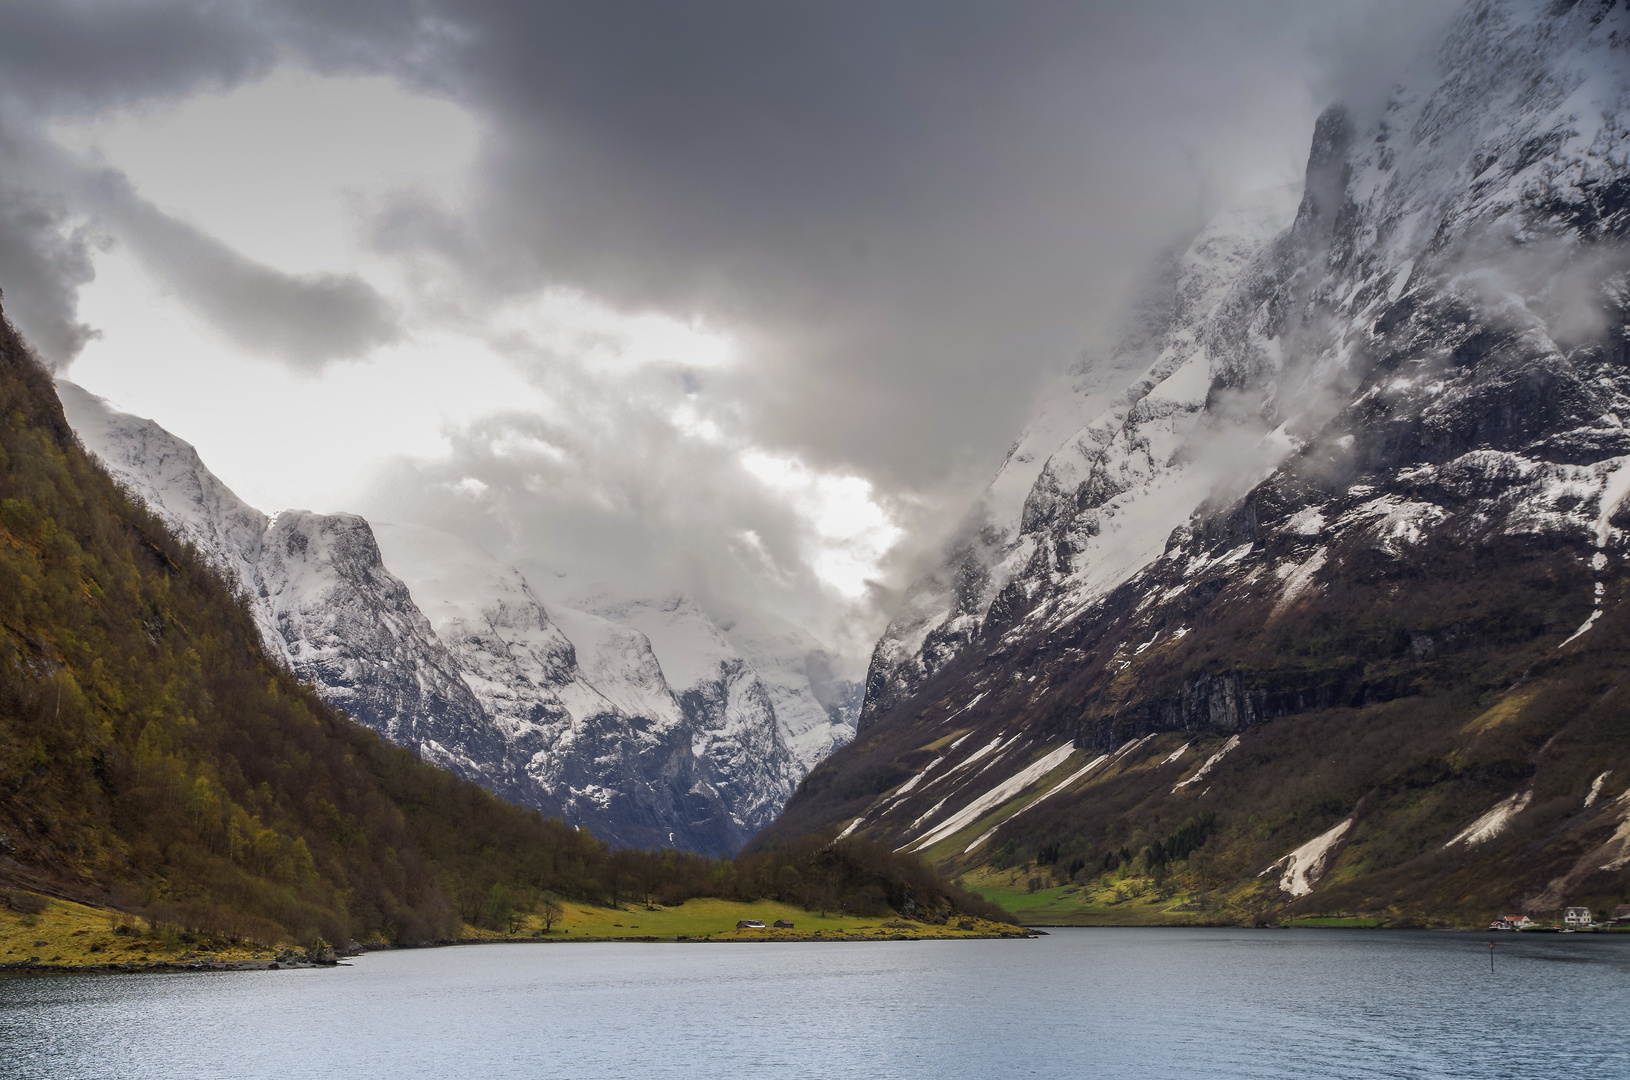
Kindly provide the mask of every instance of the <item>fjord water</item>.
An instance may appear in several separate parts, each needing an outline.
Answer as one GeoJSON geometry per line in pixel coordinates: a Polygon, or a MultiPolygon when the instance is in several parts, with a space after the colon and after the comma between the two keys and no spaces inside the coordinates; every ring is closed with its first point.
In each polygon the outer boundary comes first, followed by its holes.
{"type": "Polygon", "coordinates": [[[1034,940],[751,945],[657,944],[518,944],[370,954],[339,970],[15,978],[0,982],[0,1071],[9,1077],[499,1078],[796,1077],[1255,1077],[1620,1077],[1630,1074],[1630,1037],[1622,1023],[1630,975],[1630,937],[1505,935],[1490,973],[1486,935],[1420,932],[1077,929],[1034,940]]]}

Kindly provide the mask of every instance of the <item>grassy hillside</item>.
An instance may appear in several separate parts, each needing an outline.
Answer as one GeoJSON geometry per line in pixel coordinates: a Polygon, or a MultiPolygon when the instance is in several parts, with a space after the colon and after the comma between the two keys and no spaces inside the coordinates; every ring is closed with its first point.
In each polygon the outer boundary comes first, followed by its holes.
{"type": "Polygon", "coordinates": [[[115,486],[76,444],[47,377],[9,326],[0,327],[0,874],[20,884],[141,908],[247,935],[440,937],[479,910],[493,884],[544,881],[578,893],[589,891],[606,851],[590,837],[505,803],[418,761],[326,707],[263,656],[246,611],[196,556],[115,486]]]}
{"type": "MultiPolygon", "coordinates": [[[[865,815],[856,833],[899,847],[924,834],[910,825],[949,795],[942,818],[1047,752],[1076,747],[1050,771],[920,850],[926,858],[1026,920],[1051,923],[1270,922],[1314,916],[1388,921],[1393,924],[1476,926],[1509,909],[1555,919],[1568,904],[1605,912],[1630,900],[1630,613],[1621,558],[1596,569],[1589,537],[1543,542],[1493,529],[1473,542],[1447,535],[1390,560],[1356,540],[1329,549],[1343,575],[1290,606],[1280,606],[1277,576],[1261,574],[1195,592],[1157,638],[1138,599],[1172,586],[1179,569],[1128,586],[1048,639],[1001,644],[954,665],[812,772],[768,835],[841,828],[865,815]],[[1299,892],[1284,887],[1287,856],[1345,823],[1311,871],[1317,887],[1299,892]],[[1030,740],[981,780],[978,764],[938,783],[965,756],[1018,730],[1030,740]],[[1504,804],[1514,812],[1472,843],[1464,832],[1504,804]],[[1573,639],[1599,594],[1604,601],[1588,632],[1573,639]],[[943,755],[945,763],[921,783],[912,782],[943,755]]],[[[1266,565],[1281,556],[1268,536],[1257,543],[1266,565]]]]}

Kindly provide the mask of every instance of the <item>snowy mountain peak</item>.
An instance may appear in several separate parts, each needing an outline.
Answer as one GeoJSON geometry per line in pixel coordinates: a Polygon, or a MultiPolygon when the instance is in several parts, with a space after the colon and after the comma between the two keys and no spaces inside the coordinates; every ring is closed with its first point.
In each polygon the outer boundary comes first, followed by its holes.
{"type": "MultiPolygon", "coordinates": [[[[240,591],[256,592],[261,540],[269,523],[267,516],[241,500],[205,467],[194,447],[152,421],[119,412],[101,398],[68,381],[58,381],[58,391],[67,418],[82,441],[116,480],[202,554],[206,561],[240,591]]],[[[284,643],[262,609],[254,609],[263,642],[273,655],[287,660],[284,643]]]]}
{"type": "Polygon", "coordinates": [[[287,510],[270,517],[246,505],[206,468],[194,449],[153,422],[122,413],[66,381],[58,392],[81,440],[123,485],[195,546],[246,595],[267,649],[332,703],[391,739],[510,798],[588,826],[614,843],[730,852],[770,821],[808,768],[853,732],[853,710],[830,713],[768,644],[758,658],[774,672],[766,682],[692,599],[623,602],[604,613],[544,604],[520,571],[456,536],[416,526],[374,525],[356,515],[287,510]]]}
{"type": "Polygon", "coordinates": [[[1097,373],[1073,373],[1028,427],[964,525],[942,565],[913,586],[875,651],[866,689],[866,716],[900,699],[947,662],[980,631],[994,606],[1000,619],[1031,600],[1036,589],[1024,579],[1066,567],[1089,547],[1106,548],[1099,521],[1106,513],[1119,518],[1110,532],[1121,533],[1121,549],[1101,565],[1106,582],[1137,568],[1160,551],[1166,537],[1206,492],[1204,479],[1182,483],[1152,499],[1115,498],[1151,482],[1182,445],[1206,401],[1211,381],[1211,356],[1202,330],[1289,218],[1284,194],[1272,191],[1217,215],[1172,263],[1169,273],[1155,275],[1147,286],[1153,295],[1134,307],[1140,318],[1128,327],[1097,373]],[[1073,527],[1080,539],[1048,542],[1047,533],[1073,527]]]}
{"type": "MultiPolygon", "coordinates": [[[[1630,210],[1625,196],[1627,87],[1622,10],[1610,5],[1491,2],[1470,5],[1452,27],[1433,74],[1395,94],[1376,123],[1362,132],[1344,107],[1326,109],[1314,128],[1300,203],[1291,222],[1271,202],[1220,214],[1154,284],[1156,292],[1098,371],[1075,374],[1027,429],[939,567],[915,584],[874,652],[864,713],[868,720],[904,699],[975,640],[1038,620],[1068,621],[1150,566],[1197,514],[1214,515],[1325,438],[1337,445],[1359,409],[1415,394],[1425,436],[1473,395],[1452,390],[1457,380],[1469,389],[1487,379],[1453,370],[1460,341],[1444,329],[1478,324],[1526,335],[1521,364],[1558,370],[1567,354],[1621,318],[1623,248],[1600,241],[1623,233],[1630,210]],[[1143,366],[1122,383],[1123,364],[1134,356],[1143,366]],[[1397,366],[1397,375],[1376,382],[1376,371],[1397,366]]],[[[1436,455],[1475,449],[1474,441],[1445,443],[1436,455]]],[[[1608,394],[1599,415],[1617,416],[1608,394]]]]}

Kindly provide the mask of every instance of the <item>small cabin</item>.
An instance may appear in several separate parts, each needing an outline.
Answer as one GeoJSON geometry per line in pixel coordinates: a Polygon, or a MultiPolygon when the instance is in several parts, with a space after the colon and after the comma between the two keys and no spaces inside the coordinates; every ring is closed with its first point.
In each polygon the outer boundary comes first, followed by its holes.
{"type": "Polygon", "coordinates": [[[784,919],[778,919],[773,923],[773,927],[779,929],[794,929],[794,923],[784,919]]]}
{"type": "Polygon", "coordinates": [[[1614,912],[1614,921],[1618,923],[1630,923],[1630,904],[1620,904],[1615,907],[1614,912]]]}
{"type": "Polygon", "coordinates": [[[736,927],[738,930],[759,929],[766,929],[766,924],[760,920],[739,920],[736,927]]]}
{"type": "Polygon", "coordinates": [[[1589,928],[1593,922],[1591,911],[1588,907],[1576,906],[1571,906],[1564,909],[1564,924],[1571,929],[1589,928]]]}

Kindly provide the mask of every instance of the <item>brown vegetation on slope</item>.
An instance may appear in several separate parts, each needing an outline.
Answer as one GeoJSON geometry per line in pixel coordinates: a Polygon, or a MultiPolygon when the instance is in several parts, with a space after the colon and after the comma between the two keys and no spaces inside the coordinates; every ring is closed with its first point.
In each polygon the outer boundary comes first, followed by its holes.
{"type": "MultiPolygon", "coordinates": [[[[1381,557],[1358,542],[1331,548],[1332,574],[1323,589],[1276,613],[1276,578],[1244,575],[1197,586],[1169,610],[1137,606],[1145,580],[1054,634],[1002,644],[950,667],[809,775],[769,837],[832,827],[883,805],[954,736],[969,734],[962,753],[1021,729],[1040,747],[1075,741],[1082,749],[1062,773],[1147,735],[1151,738],[1029,812],[1002,823],[1023,796],[924,852],[953,874],[993,867],[1051,886],[1133,877],[1186,895],[1207,892],[1211,913],[1184,912],[1180,921],[1276,919],[1311,914],[1370,914],[1405,922],[1474,924],[1503,909],[1549,911],[1574,902],[1604,911],[1630,899],[1630,868],[1616,863],[1630,769],[1625,717],[1630,714],[1630,611],[1618,603],[1626,580],[1615,565],[1593,575],[1589,548],[1493,535],[1467,543],[1440,536],[1407,559],[1381,557]],[[1349,818],[1353,825],[1332,848],[1310,896],[1291,896],[1265,869],[1305,842],[1349,818]],[[1473,847],[1447,841],[1502,800],[1524,792],[1530,800],[1499,834],[1473,847]],[[1562,649],[1557,646],[1589,614],[1593,579],[1603,581],[1608,603],[1591,631],[1562,649]],[[1163,844],[1209,814],[1204,841],[1179,857],[1164,857],[1163,844]],[[1199,784],[1173,789],[1235,733],[1241,741],[1199,784]],[[1136,656],[1119,643],[1149,641],[1162,626],[1168,632],[1136,656]],[[995,825],[989,841],[965,855],[970,839],[995,825]]],[[[906,827],[948,790],[923,784],[862,832],[896,846],[922,832],[906,827]]],[[[1285,557],[1271,542],[1259,545],[1264,565],[1285,557]]],[[[973,796],[952,796],[946,815],[973,796]]]]}

